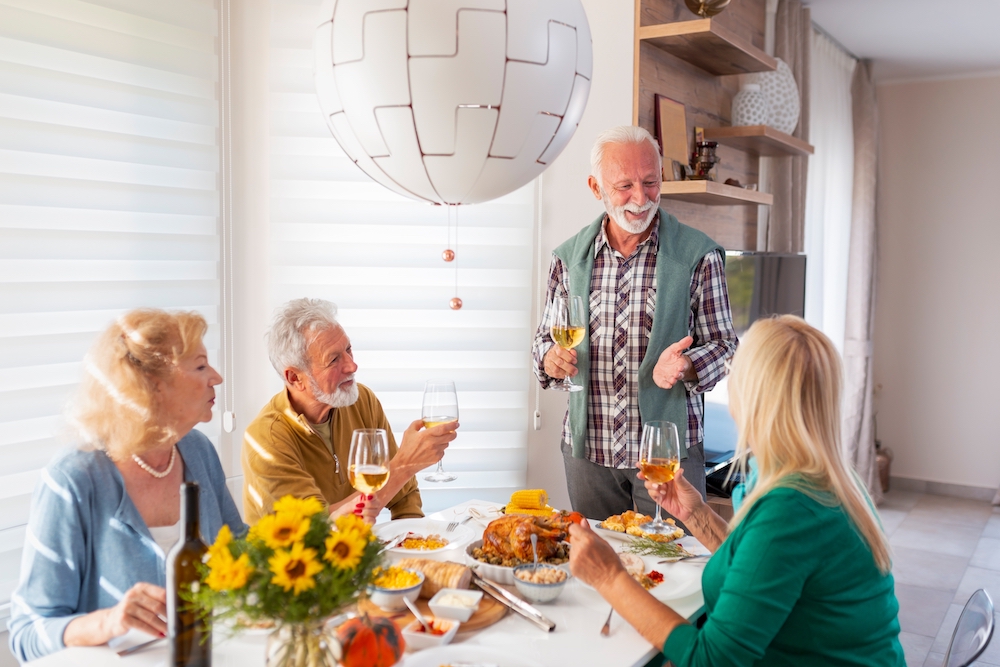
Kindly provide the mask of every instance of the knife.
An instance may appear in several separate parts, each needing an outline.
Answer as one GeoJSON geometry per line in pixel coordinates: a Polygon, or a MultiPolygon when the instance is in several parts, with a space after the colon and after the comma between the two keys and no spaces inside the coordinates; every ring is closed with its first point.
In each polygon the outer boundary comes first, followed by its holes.
{"type": "Polygon", "coordinates": [[[472,582],[483,591],[505,606],[547,632],[554,631],[556,624],[544,616],[533,607],[494,582],[481,578],[478,574],[473,573],[472,582]]]}

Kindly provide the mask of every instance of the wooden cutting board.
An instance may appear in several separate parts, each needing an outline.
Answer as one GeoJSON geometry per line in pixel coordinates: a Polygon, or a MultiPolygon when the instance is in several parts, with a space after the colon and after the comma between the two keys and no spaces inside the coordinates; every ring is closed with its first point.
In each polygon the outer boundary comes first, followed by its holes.
{"type": "MultiPolygon", "coordinates": [[[[506,607],[488,595],[484,594],[479,607],[468,621],[461,623],[458,634],[479,630],[494,624],[504,617],[508,611],[506,607]]],[[[385,611],[375,605],[367,598],[363,598],[358,603],[358,610],[367,613],[372,616],[390,617],[402,627],[414,621],[415,617],[408,610],[398,611],[385,611]]],[[[433,616],[426,599],[417,599],[416,604],[421,613],[428,617],[433,616]]]]}

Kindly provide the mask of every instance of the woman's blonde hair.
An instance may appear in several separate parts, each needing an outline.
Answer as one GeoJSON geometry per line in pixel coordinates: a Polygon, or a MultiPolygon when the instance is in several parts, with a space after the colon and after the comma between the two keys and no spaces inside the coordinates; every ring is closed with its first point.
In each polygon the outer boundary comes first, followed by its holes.
{"type": "Polygon", "coordinates": [[[157,382],[167,379],[176,370],[178,362],[193,354],[208,328],[204,317],[194,312],[168,312],[156,309],[137,309],[120,316],[96,341],[84,361],[84,376],[77,395],[69,409],[69,420],[88,444],[104,450],[113,459],[119,460],[132,454],[139,454],[179,436],[160,412],[155,393],[157,382]]]}
{"type": "Polygon", "coordinates": [[[757,461],[758,477],[755,485],[732,522],[733,528],[743,519],[754,502],[776,487],[794,487],[826,505],[840,505],[871,550],[880,572],[887,573],[891,568],[890,550],[870,499],[843,455],[840,436],[841,424],[840,409],[842,370],[838,353],[827,337],[798,317],[786,315],[757,321],[742,340],[734,358],[729,379],[730,408],[738,431],[737,453],[744,465],[751,450],[757,461]]]}

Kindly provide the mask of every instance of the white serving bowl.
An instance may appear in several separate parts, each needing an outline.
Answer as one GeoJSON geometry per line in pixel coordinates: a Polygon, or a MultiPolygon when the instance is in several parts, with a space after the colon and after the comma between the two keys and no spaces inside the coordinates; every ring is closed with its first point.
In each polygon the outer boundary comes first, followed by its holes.
{"type": "Polygon", "coordinates": [[[460,623],[455,620],[439,619],[433,617],[429,618],[425,616],[426,621],[435,625],[448,628],[444,634],[438,635],[428,633],[423,630],[419,621],[415,620],[403,628],[402,632],[406,642],[406,649],[411,650],[418,650],[445,645],[449,643],[457,633],[460,623]]]}
{"type": "MultiPolygon", "coordinates": [[[[475,559],[472,555],[473,550],[482,546],[482,540],[477,540],[468,545],[465,552],[467,564],[481,577],[500,584],[515,585],[515,579],[513,574],[514,568],[489,564],[475,559]]],[[[545,564],[549,567],[556,567],[565,571],[569,574],[569,562],[558,565],[545,564]]]]}
{"type": "Polygon", "coordinates": [[[545,603],[556,599],[561,593],[569,579],[569,575],[560,567],[541,563],[537,565],[538,570],[548,569],[562,572],[567,575],[560,581],[556,583],[532,583],[521,579],[516,575],[523,571],[532,571],[537,567],[533,564],[521,565],[513,568],[515,588],[529,601],[537,603],[545,603]]]}
{"type": "Polygon", "coordinates": [[[413,603],[419,596],[425,577],[422,572],[415,570],[406,570],[419,576],[419,582],[412,586],[401,589],[390,589],[377,587],[369,584],[367,591],[371,602],[384,611],[399,611],[406,608],[404,597],[413,603]]]}
{"type": "Polygon", "coordinates": [[[436,617],[457,620],[461,622],[467,622],[478,608],[483,595],[481,591],[446,588],[439,591],[429,602],[429,606],[436,617]],[[461,605],[445,604],[442,600],[447,596],[459,596],[468,601],[469,605],[461,605]]]}

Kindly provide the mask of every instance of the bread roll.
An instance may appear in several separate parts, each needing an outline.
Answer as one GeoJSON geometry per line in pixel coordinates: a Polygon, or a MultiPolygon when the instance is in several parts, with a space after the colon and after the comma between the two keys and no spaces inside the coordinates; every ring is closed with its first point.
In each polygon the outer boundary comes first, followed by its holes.
{"type": "Polygon", "coordinates": [[[431,598],[440,590],[444,588],[466,589],[470,587],[472,573],[470,567],[452,562],[443,562],[417,558],[407,558],[399,560],[396,565],[403,568],[421,571],[426,577],[420,593],[420,598],[431,598]]]}

